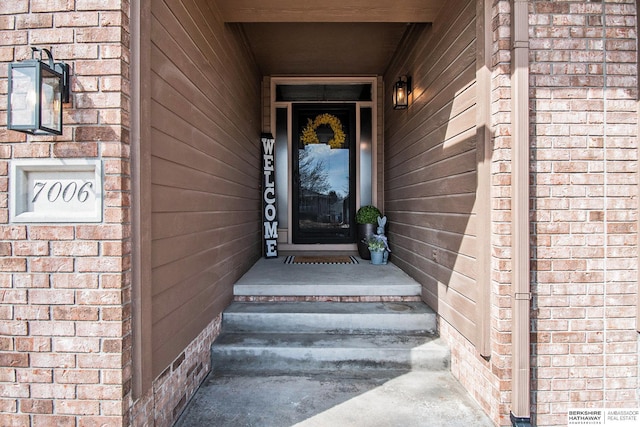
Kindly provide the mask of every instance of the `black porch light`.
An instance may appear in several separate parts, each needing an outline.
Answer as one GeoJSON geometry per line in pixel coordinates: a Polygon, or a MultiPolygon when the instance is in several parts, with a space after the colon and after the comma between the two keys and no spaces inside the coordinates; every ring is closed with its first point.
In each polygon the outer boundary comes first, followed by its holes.
{"type": "Polygon", "coordinates": [[[64,63],[55,63],[50,50],[44,49],[32,48],[32,59],[23,61],[11,63],[9,67],[8,78],[8,103],[7,128],[13,130],[36,135],[62,135],[62,104],[69,101],[69,66],[64,63]],[[43,53],[47,55],[48,60],[43,62],[43,53]],[[36,59],[36,52],[40,54],[36,59]]]}
{"type": "Polygon", "coordinates": [[[393,93],[393,109],[407,109],[409,102],[409,96],[412,91],[412,81],[410,76],[401,76],[398,81],[394,84],[393,93]]]}

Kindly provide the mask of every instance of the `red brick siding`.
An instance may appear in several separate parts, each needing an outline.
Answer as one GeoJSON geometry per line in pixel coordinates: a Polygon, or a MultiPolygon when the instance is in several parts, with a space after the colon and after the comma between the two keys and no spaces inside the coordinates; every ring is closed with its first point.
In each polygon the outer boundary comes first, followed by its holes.
{"type": "MultiPolygon", "coordinates": [[[[532,417],[536,426],[566,426],[568,408],[599,407],[638,407],[639,359],[636,326],[638,245],[637,241],[638,187],[636,4],[630,1],[611,3],[530,1],[529,5],[531,126],[532,314],[532,417]]],[[[510,425],[511,395],[511,162],[511,85],[510,81],[511,15],[510,1],[493,2],[493,56],[492,115],[493,119],[492,306],[491,359],[483,360],[466,338],[442,319],[440,330],[452,347],[452,371],[499,425],[510,425]]]]}
{"type": "Polygon", "coordinates": [[[153,382],[152,388],[136,402],[132,409],[131,426],[146,426],[151,424],[157,427],[168,427],[172,426],[185,408],[188,402],[209,372],[211,363],[210,354],[211,343],[219,335],[223,316],[219,315],[187,347],[153,382]]]}
{"type": "Polygon", "coordinates": [[[130,369],[123,369],[131,354],[129,188],[128,83],[128,2],[120,0],[86,1],[13,0],[0,3],[0,125],[0,321],[0,425],[93,425],[118,426],[128,424],[126,399],[130,386],[130,369]],[[8,223],[8,165],[12,158],[76,158],[102,159],[104,167],[104,201],[103,222],[99,224],[19,225],[8,223]],[[7,63],[30,58],[30,46],[50,48],[56,60],[67,62],[71,67],[72,101],[64,106],[64,135],[55,137],[33,137],[6,130],[7,63]]]}
{"type": "MultiPolygon", "coordinates": [[[[534,1],[529,3],[531,135],[532,307],[532,420],[538,426],[566,426],[568,408],[638,407],[638,340],[635,322],[637,299],[637,191],[637,95],[636,2],[599,3],[534,1]]],[[[510,2],[500,1],[493,3],[493,124],[494,128],[492,222],[492,351],[490,360],[484,360],[460,333],[443,321],[440,330],[452,346],[452,370],[499,425],[510,425],[508,417],[511,406],[511,185],[510,2]]]]}
{"type": "Polygon", "coordinates": [[[555,2],[537,1],[530,3],[532,139],[532,205],[533,335],[533,409],[538,425],[567,425],[567,409],[589,407],[638,407],[638,335],[635,330],[637,295],[637,142],[637,34],[635,2],[555,2]]]}

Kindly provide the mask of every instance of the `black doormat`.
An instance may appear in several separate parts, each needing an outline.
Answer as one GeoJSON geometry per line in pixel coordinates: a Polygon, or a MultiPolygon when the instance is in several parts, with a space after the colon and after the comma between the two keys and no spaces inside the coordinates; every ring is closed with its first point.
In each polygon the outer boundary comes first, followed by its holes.
{"type": "Polygon", "coordinates": [[[305,255],[303,256],[286,256],[284,263],[287,264],[357,264],[359,263],[356,257],[352,256],[342,255],[325,255],[315,256],[305,255]]]}

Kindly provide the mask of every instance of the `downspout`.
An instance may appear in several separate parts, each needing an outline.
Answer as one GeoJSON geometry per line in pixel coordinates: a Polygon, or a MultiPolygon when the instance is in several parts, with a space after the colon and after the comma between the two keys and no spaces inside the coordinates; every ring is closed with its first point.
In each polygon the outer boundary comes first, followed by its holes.
{"type": "Polygon", "coordinates": [[[513,0],[512,27],[512,182],[512,285],[513,289],[512,366],[512,407],[510,415],[513,427],[531,426],[530,407],[530,304],[531,294],[530,290],[529,193],[529,47],[528,24],[528,2],[524,0],[513,0]]]}

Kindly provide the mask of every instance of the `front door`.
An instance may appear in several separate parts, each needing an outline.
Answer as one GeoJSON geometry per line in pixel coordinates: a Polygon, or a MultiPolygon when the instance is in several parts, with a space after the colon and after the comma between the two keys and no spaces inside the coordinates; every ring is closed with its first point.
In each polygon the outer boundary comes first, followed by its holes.
{"type": "Polygon", "coordinates": [[[320,243],[355,243],[354,217],[355,213],[355,104],[315,104],[293,104],[293,160],[293,198],[293,243],[301,244],[320,243]]]}

